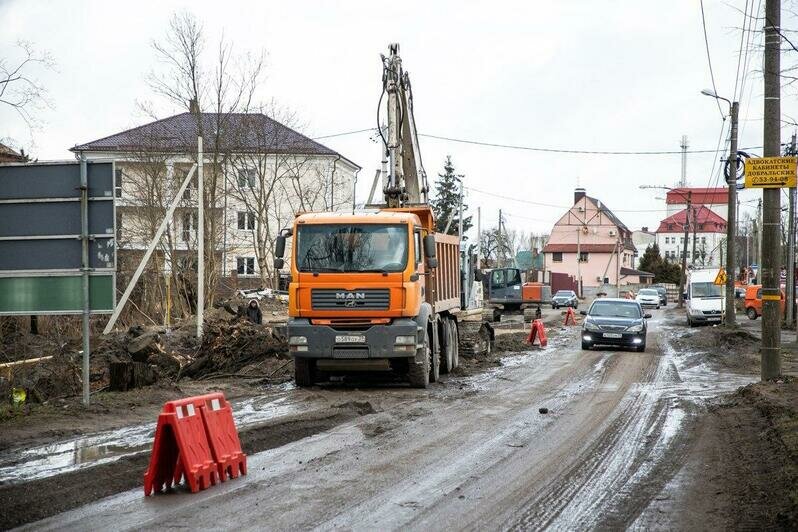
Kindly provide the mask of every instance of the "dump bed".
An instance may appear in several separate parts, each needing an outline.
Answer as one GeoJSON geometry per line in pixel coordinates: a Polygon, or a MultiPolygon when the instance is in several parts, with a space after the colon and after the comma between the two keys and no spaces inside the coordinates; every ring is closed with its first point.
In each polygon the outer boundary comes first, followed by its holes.
{"type": "Polygon", "coordinates": [[[426,299],[432,306],[435,312],[451,311],[460,308],[460,288],[461,281],[460,270],[459,237],[440,233],[435,233],[436,253],[438,261],[438,267],[434,269],[427,282],[426,299]]]}

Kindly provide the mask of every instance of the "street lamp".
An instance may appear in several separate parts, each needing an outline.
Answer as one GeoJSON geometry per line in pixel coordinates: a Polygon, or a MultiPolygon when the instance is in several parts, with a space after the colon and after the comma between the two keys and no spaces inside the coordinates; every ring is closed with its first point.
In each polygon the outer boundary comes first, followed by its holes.
{"type": "MultiPolygon", "coordinates": [[[[660,189],[676,193],[686,200],[687,204],[686,213],[686,222],[684,225],[684,238],[682,256],[682,269],[680,279],[678,298],[678,308],[683,308],[684,304],[684,293],[686,280],[687,258],[687,249],[689,238],[690,216],[692,205],[690,190],[687,195],[673,188],[665,186],[647,185],[640,185],[639,189],[660,189]]],[[[693,225],[695,230],[696,225],[695,214],[693,210],[693,225]]]]}
{"type": "Polygon", "coordinates": [[[726,258],[727,275],[726,284],[725,307],[725,326],[730,327],[736,327],[736,319],[734,303],[735,289],[735,268],[736,262],[735,258],[736,238],[735,230],[736,222],[736,193],[738,128],[738,102],[733,102],[716,94],[715,90],[703,89],[700,94],[720,100],[724,100],[729,104],[731,121],[731,132],[729,162],[729,175],[727,181],[728,193],[727,235],[726,258]]]}

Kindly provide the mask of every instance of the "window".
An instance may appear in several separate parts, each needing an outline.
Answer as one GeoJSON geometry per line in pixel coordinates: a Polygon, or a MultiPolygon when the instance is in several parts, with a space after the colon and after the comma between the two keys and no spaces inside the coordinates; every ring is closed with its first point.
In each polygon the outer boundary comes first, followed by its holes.
{"type": "Polygon", "coordinates": [[[409,230],[406,224],[306,224],[299,227],[295,239],[297,268],[301,271],[318,272],[402,272],[409,261],[409,230]]]}
{"type": "MultiPolygon", "coordinates": [[[[198,187],[197,177],[195,174],[189,184],[186,188],[183,195],[183,200],[191,200],[192,198],[197,196],[197,193],[192,191],[197,191],[198,187]]],[[[188,173],[188,170],[182,169],[175,169],[175,175],[179,176],[177,180],[180,186],[185,179],[188,173]]]]}
{"type": "Polygon", "coordinates": [[[580,252],[578,260],[580,261],[578,262],[588,262],[589,257],[589,253],[587,252],[580,252]]]}
{"type": "Polygon", "coordinates": [[[669,237],[665,237],[665,244],[669,244],[670,243],[670,239],[669,237]]]}
{"type": "Polygon", "coordinates": [[[505,288],[505,271],[500,269],[498,270],[493,270],[491,273],[491,288],[505,288]]]}
{"type": "Polygon", "coordinates": [[[674,229],[674,225],[672,224],[668,224],[668,230],[672,230],[674,229]]]}
{"type": "Polygon", "coordinates": [[[183,212],[182,229],[182,240],[185,242],[190,242],[192,233],[196,231],[197,227],[197,214],[194,212],[183,212]]]}
{"type": "Polygon", "coordinates": [[[555,262],[562,262],[563,260],[563,253],[561,252],[553,252],[552,255],[552,261],[555,262]]]}
{"type": "Polygon", "coordinates": [[[244,169],[238,171],[238,188],[248,188],[253,189],[256,187],[257,177],[257,169],[244,169]]]}
{"type": "Polygon", "coordinates": [[[680,240],[680,244],[684,244],[684,240],[685,241],[684,237],[681,237],[680,240]]]}
{"type": "Polygon", "coordinates": [[[237,224],[239,230],[255,230],[255,214],[252,212],[237,212],[237,224]]]}
{"type": "Polygon", "coordinates": [[[706,244],[706,237],[701,237],[701,244],[704,245],[706,244]]]}
{"type": "Polygon", "coordinates": [[[115,171],[115,198],[122,198],[123,182],[123,173],[121,169],[117,168],[115,171]]]}
{"type": "Polygon", "coordinates": [[[703,230],[704,228],[704,223],[700,223],[698,226],[698,230],[703,230]]]}
{"type": "Polygon", "coordinates": [[[255,261],[253,257],[237,257],[236,259],[237,273],[240,275],[254,275],[255,271],[255,261]]]}
{"type": "Polygon", "coordinates": [[[506,283],[508,287],[516,286],[520,286],[522,283],[519,270],[506,270],[506,283]]]}

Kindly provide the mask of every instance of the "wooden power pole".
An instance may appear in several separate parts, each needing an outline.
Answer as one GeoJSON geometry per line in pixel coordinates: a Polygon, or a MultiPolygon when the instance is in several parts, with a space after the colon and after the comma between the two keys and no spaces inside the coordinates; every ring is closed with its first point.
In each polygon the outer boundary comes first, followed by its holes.
{"type": "MultiPolygon", "coordinates": [[[[762,261],[762,298],[763,302],[762,319],[761,377],[765,381],[777,377],[781,374],[780,345],[781,312],[780,307],[781,209],[780,200],[781,190],[777,188],[764,188],[763,194],[762,261]]],[[[764,124],[763,157],[781,157],[780,117],[780,0],[766,0],[764,67],[764,124]]]]}

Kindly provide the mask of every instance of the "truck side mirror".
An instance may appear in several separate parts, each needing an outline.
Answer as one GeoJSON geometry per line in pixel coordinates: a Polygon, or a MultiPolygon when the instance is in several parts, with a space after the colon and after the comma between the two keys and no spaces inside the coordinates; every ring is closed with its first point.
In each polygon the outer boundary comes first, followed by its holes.
{"type": "Polygon", "coordinates": [[[436,244],[434,235],[427,235],[424,239],[423,243],[424,251],[425,256],[427,259],[426,263],[429,268],[438,268],[438,261],[436,257],[436,244]]]}
{"type": "Polygon", "coordinates": [[[286,236],[282,234],[277,236],[275,244],[274,263],[274,268],[278,270],[283,268],[285,263],[283,258],[284,256],[286,244],[286,236]]]}

